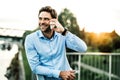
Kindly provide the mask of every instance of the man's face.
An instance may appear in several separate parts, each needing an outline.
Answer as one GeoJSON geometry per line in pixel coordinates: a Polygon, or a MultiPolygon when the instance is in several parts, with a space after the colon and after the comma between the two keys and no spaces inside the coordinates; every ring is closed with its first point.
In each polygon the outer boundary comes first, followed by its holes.
{"type": "Polygon", "coordinates": [[[45,32],[50,31],[50,21],[52,18],[50,14],[51,13],[45,12],[41,12],[38,17],[39,17],[39,24],[41,31],[45,32]]]}

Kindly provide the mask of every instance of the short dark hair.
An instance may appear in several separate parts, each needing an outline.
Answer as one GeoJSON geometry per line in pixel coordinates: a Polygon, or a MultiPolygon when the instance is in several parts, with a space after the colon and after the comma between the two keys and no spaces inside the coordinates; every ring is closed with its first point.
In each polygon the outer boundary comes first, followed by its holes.
{"type": "Polygon", "coordinates": [[[42,7],[39,11],[38,17],[40,13],[44,11],[50,13],[52,17],[53,18],[57,18],[57,12],[54,10],[56,9],[54,9],[49,6],[44,6],[46,7],[42,7]]]}

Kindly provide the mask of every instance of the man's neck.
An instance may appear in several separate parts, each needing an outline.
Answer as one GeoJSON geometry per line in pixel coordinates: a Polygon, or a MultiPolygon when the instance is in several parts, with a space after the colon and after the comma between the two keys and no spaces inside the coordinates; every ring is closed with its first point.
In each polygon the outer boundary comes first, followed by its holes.
{"type": "Polygon", "coordinates": [[[54,31],[52,30],[48,32],[42,32],[45,37],[49,39],[52,38],[53,34],[54,36],[54,31]]]}

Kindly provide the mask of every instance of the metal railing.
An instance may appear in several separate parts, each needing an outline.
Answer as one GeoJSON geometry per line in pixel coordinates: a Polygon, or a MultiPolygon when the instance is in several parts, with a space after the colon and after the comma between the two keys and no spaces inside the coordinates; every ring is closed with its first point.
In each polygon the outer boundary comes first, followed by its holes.
{"type": "Polygon", "coordinates": [[[76,80],[120,80],[120,69],[119,71],[120,63],[120,53],[76,53],[72,52],[74,53],[67,53],[67,56],[70,64],[73,69],[76,70],[76,80]]]}

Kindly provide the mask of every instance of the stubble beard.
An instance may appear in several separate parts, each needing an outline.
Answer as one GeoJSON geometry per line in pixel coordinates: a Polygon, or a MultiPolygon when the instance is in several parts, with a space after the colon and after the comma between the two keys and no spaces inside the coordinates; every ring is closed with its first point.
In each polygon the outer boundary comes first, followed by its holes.
{"type": "Polygon", "coordinates": [[[45,33],[50,33],[51,31],[50,25],[46,25],[44,24],[40,25],[39,23],[39,26],[42,32],[45,33]],[[48,26],[46,29],[42,30],[41,26],[45,27],[48,26]]]}

